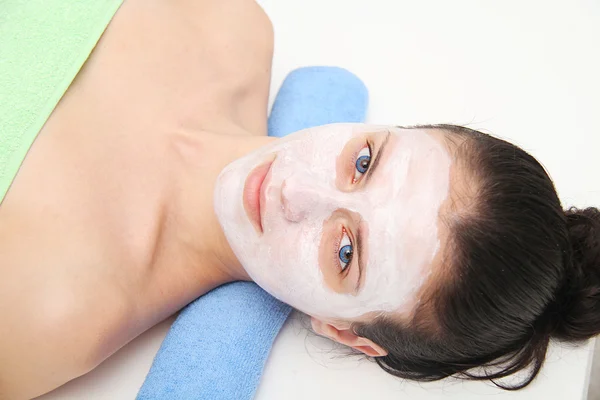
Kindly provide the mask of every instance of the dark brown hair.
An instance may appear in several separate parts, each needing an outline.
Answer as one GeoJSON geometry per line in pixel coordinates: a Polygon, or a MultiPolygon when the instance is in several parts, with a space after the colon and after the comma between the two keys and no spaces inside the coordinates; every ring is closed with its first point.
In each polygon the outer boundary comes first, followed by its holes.
{"type": "Polygon", "coordinates": [[[470,173],[474,186],[468,213],[457,212],[443,218],[449,230],[450,239],[445,243],[444,278],[430,285],[430,289],[408,321],[399,321],[389,316],[382,316],[369,324],[357,324],[353,327],[356,334],[370,339],[390,352],[387,356],[376,358],[377,363],[386,371],[399,377],[422,381],[433,381],[453,375],[467,379],[490,380],[504,389],[515,390],[526,386],[535,378],[543,364],[550,338],[573,342],[582,341],[600,333],[600,212],[595,208],[563,210],[552,182],[543,167],[527,152],[507,142],[468,128],[452,125],[426,125],[417,128],[441,129],[447,132],[450,140],[461,141],[454,155],[470,173]],[[509,385],[497,380],[525,370],[528,376],[517,384],[509,385]]]}

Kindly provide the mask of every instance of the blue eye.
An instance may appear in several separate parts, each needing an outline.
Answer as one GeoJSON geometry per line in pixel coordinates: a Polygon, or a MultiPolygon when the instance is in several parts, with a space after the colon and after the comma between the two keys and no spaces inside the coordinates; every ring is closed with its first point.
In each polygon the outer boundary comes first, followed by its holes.
{"type": "Polygon", "coordinates": [[[345,230],[343,230],[343,236],[339,248],[338,255],[340,263],[341,273],[348,267],[352,260],[353,254],[353,246],[345,230]]]}
{"type": "Polygon", "coordinates": [[[365,146],[359,153],[355,165],[356,173],[355,171],[354,181],[358,181],[359,178],[365,173],[366,173],[370,165],[371,157],[371,152],[369,146],[365,146]]]}

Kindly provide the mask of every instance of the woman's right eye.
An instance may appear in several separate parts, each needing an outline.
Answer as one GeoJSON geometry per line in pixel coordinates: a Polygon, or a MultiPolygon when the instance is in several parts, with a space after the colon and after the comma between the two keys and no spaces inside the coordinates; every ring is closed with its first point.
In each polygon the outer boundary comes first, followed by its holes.
{"type": "Polygon", "coordinates": [[[353,246],[347,233],[344,228],[342,231],[342,239],[340,243],[338,253],[339,263],[341,270],[340,274],[345,271],[351,263],[353,255],[353,246]]]}

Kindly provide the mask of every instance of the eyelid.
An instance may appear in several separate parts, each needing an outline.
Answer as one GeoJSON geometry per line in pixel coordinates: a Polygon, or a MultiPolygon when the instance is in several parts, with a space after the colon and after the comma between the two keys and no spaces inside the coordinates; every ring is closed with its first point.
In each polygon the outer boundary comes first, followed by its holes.
{"type": "Polygon", "coordinates": [[[375,155],[372,155],[371,162],[368,169],[364,175],[365,183],[367,183],[371,176],[377,168],[380,161],[383,153],[391,137],[392,133],[388,130],[384,140],[379,146],[375,155]]]}
{"type": "Polygon", "coordinates": [[[337,273],[345,278],[348,275],[350,270],[355,262],[358,256],[354,257],[356,253],[355,243],[356,243],[350,230],[343,225],[341,230],[339,234],[334,242],[334,265],[339,268],[340,264],[339,255],[340,245],[342,240],[345,232],[348,236],[348,238],[353,249],[353,256],[351,261],[344,270],[337,273]]]}
{"type": "Polygon", "coordinates": [[[372,162],[374,159],[373,151],[374,153],[373,147],[374,147],[371,139],[367,138],[364,146],[360,147],[360,149],[354,153],[351,166],[353,171],[355,170],[356,166],[356,162],[358,159],[358,155],[364,148],[368,147],[371,159],[369,167],[365,173],[361,175],[359,179],[355,181],[354,174],[352,172],[352,184],[356,184],[362,181],[367,177],[370,173],[372,162]]]}

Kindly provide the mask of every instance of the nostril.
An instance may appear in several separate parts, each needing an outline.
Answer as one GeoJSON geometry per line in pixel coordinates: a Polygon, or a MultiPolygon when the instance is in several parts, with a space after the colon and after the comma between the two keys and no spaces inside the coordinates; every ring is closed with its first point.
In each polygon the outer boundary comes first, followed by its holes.
{"type": "Polygon", "coordinates": [[[304,217],[304,213],[299,213],[292,209],[288,207],[284,207],[283,210],[286,219],[292,222],[297,222],[301,221],[304,217]]]}

